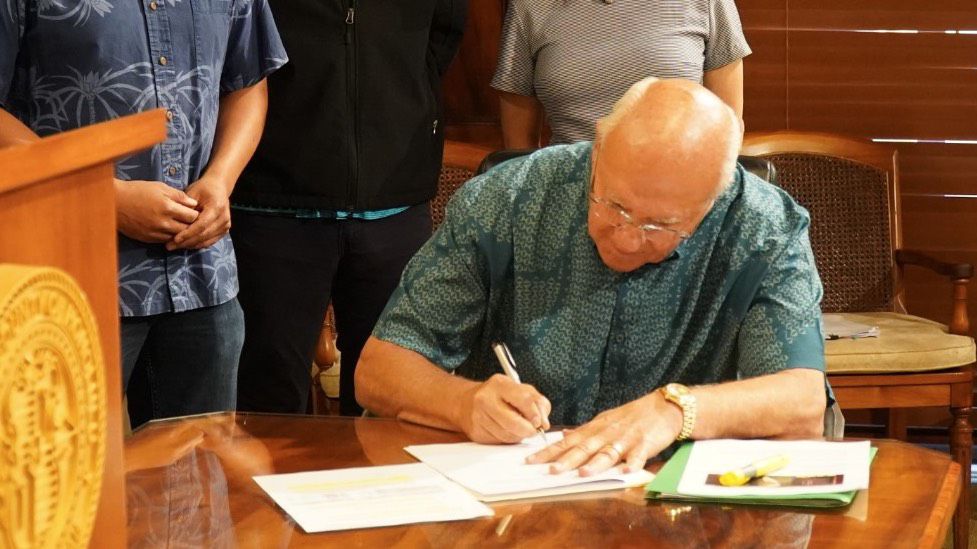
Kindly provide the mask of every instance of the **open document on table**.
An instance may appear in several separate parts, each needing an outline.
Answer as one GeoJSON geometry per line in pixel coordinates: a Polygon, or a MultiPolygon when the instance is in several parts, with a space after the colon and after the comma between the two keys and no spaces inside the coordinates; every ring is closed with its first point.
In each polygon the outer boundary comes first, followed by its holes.
{"type": "Polygon", "coordinates": [[[255,482],[307,533],[343,530],[424,522],[460,520],[494,515],[492,510],[472,497],[469,493],[426,465],[417,464],[368,467],[259,476],[254,477],[255,482]]]}
{"type": "Polygon", "coordinates": [[[779,441],[764,440],[710,440],[686,444],[677,451],[647,488],[648,497],[654,498],[811,507],[829,507],[845,505],[851,502],[857,490],[868,489],[870,464],[875,451],[868,442],[779,441]],[[724,486],[719,480],[725,472],[767,459],[773,456],[786,456],[783,467],[759,477],[741,486],[724,486]]]}
{"type": "MultiPolygon", "coordinates": [[[[525,457],[543,448],[544,444],[538,437],[529,437],[519,444],[509,445],[490,445],[474,443],[437,444],[407,446],[405,450],[420,460],[472,492],[479,500],[488,502],[617,489],[644,485],[654,477],[647,471],[624,474],[617,468],[595,476],[581,477],[577,471],[570,471],[560,474],[549,474],[549,464],[525,464],[525,457]]],[[[563,438],[561,433],[547,433],[551,444],[563,438]]]]}

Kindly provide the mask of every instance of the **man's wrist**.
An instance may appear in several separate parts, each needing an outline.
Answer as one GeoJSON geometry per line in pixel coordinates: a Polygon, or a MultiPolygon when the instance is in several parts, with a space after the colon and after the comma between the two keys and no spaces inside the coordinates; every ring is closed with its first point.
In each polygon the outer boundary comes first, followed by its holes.
{"type": "Polygon", "coordinates": [[[469,380],[463,380],[469,382],[464,385],[459,387],[460,391],[457,394],[458,397],[456,401],[461,405],[455,406],[449,406],[448,408],[452,413],[449,419],[454,426],[460,431],[466,434],[470,434],[473,427],[473,416],[475,394],[480,389],[484,382],[477,382],[469,380]]]}

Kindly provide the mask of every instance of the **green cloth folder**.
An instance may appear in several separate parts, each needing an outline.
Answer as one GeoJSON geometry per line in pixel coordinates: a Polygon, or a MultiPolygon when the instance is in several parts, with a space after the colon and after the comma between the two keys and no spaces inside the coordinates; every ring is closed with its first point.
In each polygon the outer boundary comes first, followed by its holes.
{"type": "MultiPolygon", "coordinates": [[[[683,501],[690,502],[721,503],[753,505],[819,508],[828,508],[843,507],[849,505],[855,497],[857,491],[826,493],[786,495],[710,497],[685,495],[677,493],[679,483],[688,461],[694,443],[684,443],[674,454],[646,487],[646,499],[683,501]]],[[[871,447],[869,460],[873,460],[878,450],[876,447],[871,447]]]]}

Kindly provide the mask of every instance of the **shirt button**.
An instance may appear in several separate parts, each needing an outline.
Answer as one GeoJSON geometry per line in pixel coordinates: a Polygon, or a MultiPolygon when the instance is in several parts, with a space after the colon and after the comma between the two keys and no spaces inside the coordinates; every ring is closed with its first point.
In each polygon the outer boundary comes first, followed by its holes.
{"type": "Polygon", "coordinates": [[[164,56],[160,56],[158,60],[159,64],[164,66],[167,65],[168,61],[166,57],[164,56]]]}
{"type": "Polygon", "coordinates": [[[170,166],[167,171],[170,176],[174,176],[178,173],[178,169],[174,166],[170,166]]]}
{"type": "Polygon", "coordinates": [[[157,2],[153,1],[149,3],[149,7],[152,11],[156,11],[158,7],[158,6],[157,2]]]}
{"type": "Polygon", "coordinates": [[[174,116],[173,111],[171,110],[167,110],[165,114],[166,118],[168,121],[172,121],[174,116]]]}

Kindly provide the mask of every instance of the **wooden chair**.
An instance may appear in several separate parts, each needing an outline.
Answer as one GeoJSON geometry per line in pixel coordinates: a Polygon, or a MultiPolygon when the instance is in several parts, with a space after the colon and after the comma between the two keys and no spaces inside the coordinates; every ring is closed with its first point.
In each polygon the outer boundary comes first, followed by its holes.
{"type": "Polygon", "coordinates": [[[443,220],[447,204],[454,192],[466,182],[477,174],[479,167],[483,161],[493,150],[477,145],[452,141],[446,141],[444,149],[442,168],[439,180],[437,193],[430,203],[430,207],[432,222],[432,229],[436,230],[443,220]]]}
{"type": "MultiPolygon", "coordinates": [[[[444,148],[442,166],[436,194],[430,202],[430,212],[432,220],[432,229],[436,230],[443,221],[447,204],[454,192],[475,175],[482,162],[492,149],[476,145],[446,140],[444,148]]],[[[311,402],[312,414],[330,414],[331,410],[322,383],[320,374],[337,360],[336,335],[334,312],[330,304],[325,317],[317,346],[312,372],[313,377],[311,402]]]]}
{"type": "Polygon", "coordinates": [[[966,306],[968,282],[973,272],[972,265],[944,263],[915,251],[902,249],[902,239],[897,152],[891,148],[860,139],[821,133],[785,132],[747,134],[741,153],[766,158],[776,166],[778,183],[811,212],[810,239],[824,287],[823,312],[844,313],[847,319],[880,327],[879,338],[827,340],[825,352],[829,379],[842,409],[889,408],[888,436],[906,439],[905,408],[949,406],[953,417],[949,443],[955,460],[961,465],[963,486],[954,521],[954,547],[965,548],[968,538],[972,430],[968,416],[972,402],[974,343],[970,337],[966,306]],[[950,327],[906,314],[902,269],[909,265],[925,268],[947,277],[952,311],[950,327]]]}

